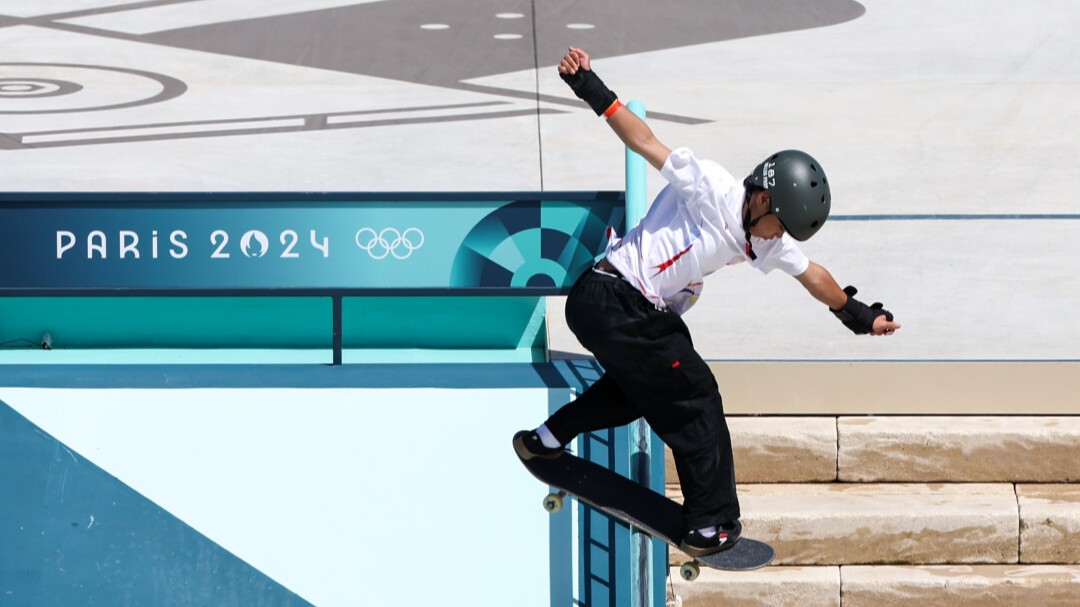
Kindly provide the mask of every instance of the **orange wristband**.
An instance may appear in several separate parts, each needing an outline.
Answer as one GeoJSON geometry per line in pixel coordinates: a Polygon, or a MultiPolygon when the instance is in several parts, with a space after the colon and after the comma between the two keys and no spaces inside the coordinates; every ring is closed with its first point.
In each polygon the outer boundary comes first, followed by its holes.
{"type": "Polygon", "coordinates": [[[624,105],[617,99],[604,111],[603,115],[605,118],[609,118],[620,108],[624,105]]]}

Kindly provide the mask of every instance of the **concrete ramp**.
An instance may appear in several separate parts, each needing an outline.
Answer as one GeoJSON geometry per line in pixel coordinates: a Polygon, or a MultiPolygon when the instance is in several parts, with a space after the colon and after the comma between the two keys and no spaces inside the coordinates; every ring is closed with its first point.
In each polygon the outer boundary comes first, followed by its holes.
{"type": "Polygon", "coordinates": [[[85,604],[90,596],[108,605],[204,603],[217,605],[348,606],[391,601],[402,605],[472,602],[478,593],[517,597],[522,605],[549,606],[552,585],[548,551],[550,516],[538,506],[545,491],[520,465],[509,447],[513,432],[547,416],[548,395],[545,389],[461,390],[409,389],[241,390],[44,390],[0,389],[0,476],[8,490],[0,505],[7,546],[0,553],[0,594],[12,605],[85,604]],[[511,567],[498,547],[507,543],[534,547],[516,556],[511,567]]]}

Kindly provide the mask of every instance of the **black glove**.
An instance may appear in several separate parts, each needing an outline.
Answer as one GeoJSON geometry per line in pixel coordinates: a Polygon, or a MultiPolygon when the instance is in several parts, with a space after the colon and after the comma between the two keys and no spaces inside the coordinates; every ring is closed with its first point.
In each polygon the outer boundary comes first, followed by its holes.
{"type": "Polygon", "coordinates": [[[871,333],[875,319],[883,314],[890,323],[893,319],[892,313],[884,309],[882,303],[876,302],[869,306],[854,298],[858,290],[850,285],[844,288],[844,292],[848,295],[848,299],[844,306],[838,310],[830,308],[831,312],[847,327],[858,335],[871,333]]]}
{"type": "Polygon", "coordinates": [[[561,78],[568,84],[578,98],[584,100],[593,110],[599,116],[603,115],[606,110],[617,100],[617,95],[607,87],[599,77],[592,70],[578,69],[575,74],[560,73],[561,78]]]}

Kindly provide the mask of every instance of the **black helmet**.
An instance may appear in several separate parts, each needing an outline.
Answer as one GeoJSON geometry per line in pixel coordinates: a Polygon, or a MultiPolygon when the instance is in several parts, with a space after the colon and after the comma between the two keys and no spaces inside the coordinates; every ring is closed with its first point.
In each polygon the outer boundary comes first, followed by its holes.
{"type": "Polygon", "coordinates": [[[815,234],[824,224],[830,212],[831,204],[830,188],[824,171],[813,157],[799,150],[784,150],[774,154],[757,166],[748,181],[751,185],[769,191],[771,196],[771,212],[776,215],[786,231],[798,241],[805,241],[815,234]]]}

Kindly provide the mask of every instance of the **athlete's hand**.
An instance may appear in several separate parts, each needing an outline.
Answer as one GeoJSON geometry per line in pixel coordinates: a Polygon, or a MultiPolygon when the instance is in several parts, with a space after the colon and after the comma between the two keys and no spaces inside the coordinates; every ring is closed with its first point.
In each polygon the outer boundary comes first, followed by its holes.
{"type": "MultiPolygon", "coordinates": [[[[841,308],[837,309],[830,307],[830,312],[856,335],[871,335],[875,336],[890,335],[900,328],[900,324],[893,321],[893,314],[884,308],[882,303],[876,302],[868,306],[854,297],[859,291],[853,286],[849,285],[842,290],[847,299],[841,308]]],[[[809,270],[797,278],[814,294],[815,290],[813,278],[802,278],[810,274],[809,270]]],[[[827,300],[823,297],[818,297],[822,302],[827,300]]],[[[831,275],[828,275],[829,280],[835,284],[831,279],[831,275]]],[[[811,269],[817,265],[811,263],[811,269]]]]}
{"type": "Polygon", "coordinates": [[[575,75],[580,68],[591,72],[590,58],[588,54],[582,49],[570,46],[568,51],[558,66],[558,71],[564,74],[575,75]]]}
{"type": "Polygon", "coordinates": [[[873,327],[870,335],[875,336],[885,336],[892,335],[897,330],[901,328],[901,325],[888,319],[885,315],[881,315],[874,320],[873,327]]]}

